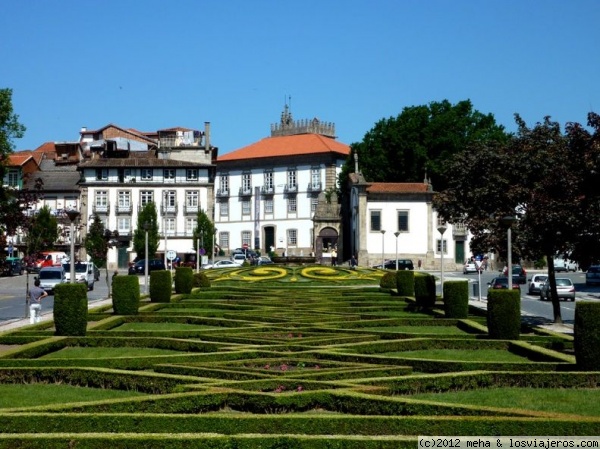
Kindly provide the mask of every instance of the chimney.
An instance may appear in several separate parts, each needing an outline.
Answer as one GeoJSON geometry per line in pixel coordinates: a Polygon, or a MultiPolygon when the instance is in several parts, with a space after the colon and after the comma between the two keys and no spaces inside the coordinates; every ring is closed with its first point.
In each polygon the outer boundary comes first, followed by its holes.
{"type": "Polygon", "coordinates": [[[204,130],[205,138],[205,150],[210,151],[210,122],[205,122],[205,132],[204,130]]]}

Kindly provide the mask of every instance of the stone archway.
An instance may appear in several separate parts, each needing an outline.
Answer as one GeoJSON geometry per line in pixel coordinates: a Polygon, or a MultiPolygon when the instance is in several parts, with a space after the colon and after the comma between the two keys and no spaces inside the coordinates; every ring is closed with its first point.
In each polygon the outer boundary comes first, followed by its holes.
{"type": "Polygon", "coordinates": [[[338,243],[339,235],[338,231],[332,227],[324,227],[319,233],[316,239],[316,246],[315,250],[316,261],[327,264],[329,264],[330,260],[330,252],[333,247],[337,247],[338,243]],[[327,259],[327,261],[323,262],[323,259],[327,259]]]}

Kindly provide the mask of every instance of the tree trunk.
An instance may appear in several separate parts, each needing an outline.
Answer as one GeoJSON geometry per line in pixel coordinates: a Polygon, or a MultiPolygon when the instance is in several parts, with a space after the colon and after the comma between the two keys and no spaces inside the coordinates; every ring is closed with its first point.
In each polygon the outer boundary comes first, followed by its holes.
{"type": "Polygon", "coordinates": [[[554,267],[554,259],[553,255],[547,255],[548,271],[548,280],[547,280],[550,284],[550,295],[553,307],[554,323],[558,324],[562,324],[562,321],[560,305],[560,301],[557,294],[556,285],[556,279],[554,267]]]}

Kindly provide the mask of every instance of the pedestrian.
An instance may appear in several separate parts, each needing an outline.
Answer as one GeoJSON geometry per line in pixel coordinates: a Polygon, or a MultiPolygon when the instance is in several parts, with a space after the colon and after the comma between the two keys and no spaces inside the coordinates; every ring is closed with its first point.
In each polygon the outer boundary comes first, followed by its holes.
{"type": "Polygon", "coordinates": [[[356,269],[357,263],[357,261],[354,255],[352,255],[351,258],[350,264],[352,269],[356,269]]]}
{"type": "Polygon", "coordinates": [[[422,261],[420,258],[418,261],[418,269],[420,270],[422,266],[422,261]]]}
{"type": "Polygon", "coordinates": [[[41,299],[49,295],[44,289],[40,287],[40,280],[36,279],[34,283],[34,287],[29,290],[30,310],[30,324],[39,323],[41,320],[41,299]]]}
{"type": "Polygon", "coordinates": [[[335,248],[334,248],[331,253],[332,265],[333,267],[337,266],[337,252],[335,248]]]}

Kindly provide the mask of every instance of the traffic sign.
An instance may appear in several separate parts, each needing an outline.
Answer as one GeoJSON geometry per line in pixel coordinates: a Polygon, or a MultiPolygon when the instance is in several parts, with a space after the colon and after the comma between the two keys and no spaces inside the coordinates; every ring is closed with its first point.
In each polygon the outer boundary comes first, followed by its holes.
{"type": "Polygon", "coordinates": [[[175,259],[177,255],[176,256],[176,251],[172,250],[168,250],[166,254],[167,259],[171,261],[175,259]]]}
{"type": "Polygon", "coordinates": [[[242,245],[243,250],[244,249],[248,249],[249,245],[245,243],[242,245]]]}

